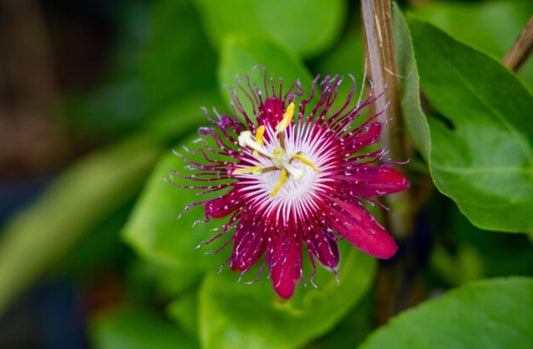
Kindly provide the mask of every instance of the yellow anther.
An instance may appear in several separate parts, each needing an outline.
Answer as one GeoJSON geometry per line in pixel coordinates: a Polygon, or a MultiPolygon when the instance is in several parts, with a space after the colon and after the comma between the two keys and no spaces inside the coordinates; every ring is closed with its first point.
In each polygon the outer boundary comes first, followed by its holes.
{"type": "Polygon", "coordinates": [[[249,167],[237,169],[232,172],[233,175],[248,174],[252,174],[256,175],[259,174],[259,170],[261,169],[262,165],[263,164],[258,164],[252,167],[249,167]]]}
{"type": "Polygon", "coordinates": [[[305,157],[300,153],[296,153],[291,155],[291,158],[293,158],[297,159],[306,165],[310,167],[317,172],[321,171],[320,170],[317,166],[305,157]]]}
{"type": "Polygon", "coordinates": [[[242,147],[247,147],[252,150],[252,153],[255,157],[258,153],[269,158],[273,155],[272,154],[266,150],[263,146],[256,141],[257,136],[254,137],[250,131],[245,131],[241,132],[238,138],[239,145],[242,147]]]}
{"type": "MultiPolygon", "coordinates": [[[[265,127],[266,126],[262,125],[257,128],[255,138],[255,142],[261,147],[265,146],[264,145],[264,140],[263,136],[265,131],[265,127]]],[[[259,153],[257,150],[254,150],[252,154],[256,157],[260,154],[259,153]]]]}
{"type": "Polygon", "coordinates": [[[255,140],[260,146],[262,146],[264,145],[264,141],[263,136],[265,131],[265,127],[266,126],[262,125],[258,127],[256,131],[255,140]]]}
{"type": "Polygon", "coordinates": [[[274,197],[278,192],[282,186],[283,186],[286,181],[287,177],[287,172],[286,170],[282,168],[281,171],[281,175],[279,180],[276,184],[271,194],[270,193],[270,197],[274,197]]]}
{"type": "Polygon", "coordinates": [[[283,116],[283,118],[278,124],[276,127],[276,133],[282,132],[289,126],[292,119],[293,119],[295,106],[294,103],[290,103],[287,107],[287,108],[283,116]]]}

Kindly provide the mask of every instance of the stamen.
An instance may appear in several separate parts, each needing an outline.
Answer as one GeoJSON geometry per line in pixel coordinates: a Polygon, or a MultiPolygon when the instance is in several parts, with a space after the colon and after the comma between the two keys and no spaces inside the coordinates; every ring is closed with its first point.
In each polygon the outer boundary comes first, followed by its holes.
{"type": "Polygon", "coordinates": [[[265,129],[266,129],[264,125],[262,125],[258,127],[256,131],[255,140],[262,148],[264,144],[263,134],[264,136],[265,129]]]}
{"type": "Polygon", "coordinates": [[[260,170],[262,166],[262,164],[258,164],[252,167],[249,167],[237,169],[232,172],[233,175],[246,174],[251,174],[249,173],[256,175],[260,174],[260,170]]]}
{"type": "Polygon", "coordinates": [[[287,107],[283,115],[283,119],[277,124],[275,133],[278,137],[280,147],[275,149],[271,152],[264,147],[264,134],[267,128],[263,125],[257,126],[255,137],[250,130],[241,132],[238,138],[239,146],[251,149],[253,157],[258,157],[260,154],[270,160],[273,166],[262,169],[262,163],[249,167],[237,169],[232,172],[233,175],[248,174],[261,175],[267,172],[278,170],[281,172],[280,179],[275,185],[270,197],[274,197],[285,183],[289,177],[293,180],[297,181],[303,177],[305,173],[304,169],[291,165],[291,159],[296,159],[318,172],[319,168],[308,159],[303,152],[298,152],[289,156],[286,152],[285,145],[285,131],[290,124],[294,116],[295,104],[291,102],[287,107]]]}
{"type": "MultiPolygon", "coordinates": [[[[257,128],[255,138],[256,143],[261,147],[265,146],[264,145],[264,140],[263,136],[265,131],[265,127],[266,126],[262,125],[257,128]]],[[[259,152],[255,150],[253,152],[253,156],[257,157],[259,154],[259,152]]]]}
{"type": "Polygon", "coordinates": [[[297,159],[306,165],[310,167],[317,172],[320,172],[320,169],[313,163],[305,157],[303,156],[303,152],[299,152],[294,154],[293,155],[292,153],[291,158],[297,159]]]}
{"type": "Polygon", "coordinates": [[[271,159],[272,155],[273,154],[271,154],[263,148],[260,144],[256,142],[250,131],[244,131],[242,132],[241,132],[238,138],[239,144],[242,147],[247,147],[253,150],[259,154],[261,154],[271,159]]]}
{"type": "Polygon", "coordinates": [[[284,130],[289,126],[292,119],[293,119],[295,106],[294,103],[290,103],[287,107],[287,108],[283,116],[283,118],[278,124],[276,127],[276,134],[286,131],[284,130]]]}
{"type": "Polygon", "coordinates": [[[270,193],[270,197],[274,197],[275,196],[286,181],[287,177],[287,172],[286,170],[282,168],[281,171],[281,175],[279,180],[276,184],[271,194],[270,193]]]}

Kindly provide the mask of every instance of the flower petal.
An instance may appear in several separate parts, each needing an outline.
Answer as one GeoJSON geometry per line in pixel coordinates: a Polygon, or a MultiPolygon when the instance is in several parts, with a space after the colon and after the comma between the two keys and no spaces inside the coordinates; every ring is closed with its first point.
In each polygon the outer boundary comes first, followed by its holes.
{"type": "Polygon", "coordinates": [[[352,145],[353,148],[351,150],[355,152],[360,150],[369,145],[373,144],[379,140],[381,131],[382,125],[381,123],[373,123],[361,129],[362,132],[358,135],[354,137],[354,141],[352,145]]]}
{"type": "Polygon", "coordinates": [[[247,271],[261,256],[264,252],[265,248],[265,240],[263,232],[264,228],[260,223],[251,219],[247,219],[243,218],[237,227],[233,239],[234,240],[230,266],[233,271],[247,271]]]}
{"type": "Polygon", "coordinates": [[[241,198],[242,196],[237,189],[233,189],[225,195],[207,202],[205,206],[205,211],[206,215],[215,218],[221,218],[229,214],[234,211],[241,206],[241,198]]]}
{"type": "Polygon", "coordinates": [[[301,256],[301,238],[293,228],[288,231],[281,229],[277,232],[277,236],[273,237],[267,251],[268,255],[270,271],[270,276],[274,289],[281,298],[288,299],[293,295],[296,285],[301,276],[302,271],[301,256]]]}
{"type": "Polygon", "coordinates": [[[308,225],[307,229],[304,229],[304,236],[306,244],[311,252],[318,260],[321,264],[333,270],[337,267],[339,260],[339,252],[336,240],[328,232],[327,228],[323,227],[317,222],[313,222],[312,220],[308,220],[308,225]]]}
{"type": "Polygon", "coordinates": [[[369,198],[370,197],[380,196],[395,193],[403,190],[409,187],[409,182],[401,172],[389,166],[372,166],[366,165],[360,167],[355,171],[348,174],[333,176],[332,178],[343,180],[346,191],[353,191],[355,195],[369,198]]]}
{"type": "Polygon", "coordinates": [[[270,98],[265,101],[265,103],[259,106],[259,111],[260,113],[257,118],[258,125],[270,126],[273,130],[279,122],[283,119],[283,115],[285,110],[285,105],[284,101],[278,98],[270,98]]]}
{"type": "Polygon", "coordinates": [[[374,217],[359,204],[353,204],[344,202],[335,198],[331,197],[334,214],[329,217],[329,222],[336,231],[362,251],[372,256],[382,259],[390,259],[396,252],[398,247],[393,237],[389,234],[385,228],[378,223],[374,217]]]}

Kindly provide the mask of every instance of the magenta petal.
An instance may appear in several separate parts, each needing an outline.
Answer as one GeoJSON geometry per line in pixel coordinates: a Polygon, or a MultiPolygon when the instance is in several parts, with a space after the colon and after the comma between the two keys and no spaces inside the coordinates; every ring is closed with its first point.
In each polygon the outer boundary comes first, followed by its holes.
{"type": "Polygon", "coordinates": [[[225,216],[234,211],[241,206],[241,202],[242,202],[240,198],[241,196],[236,188],[230,191],[230,192],[223,196],[212,200],[206,203],[205,210],[206,215],[215,218],[220,218],[225,216]]]}
{"type": "Polygon", "coordinates": [[[339,260],[339,252],[337,243],[334,238],[330,237],[325,229],[326,229],[310,222],[309,223],[310,229],[306,230],[305,239],[308,248],[321,264],[331,269],[335,269],[337,267],[339,260]]]}
{"type": "Polygon", "coordinates": [[[301,243],[299,238],[292,236],[292,232],[281,232],[285,237],[278,237],[277,241],[272,241],[273,245],[269,247],[269,253],[270,275],[273,286],[278,295],[282,298],[287,299],[293,295],[296,285],[301,276],[301,271],[302,267],[301,262],[301,243]]]}
{"type": "Polygon", "coordinates": [[[373,123],[368,125],[365,132],[355,137],[354,151],[357,151],[361,149],[378,141],[379,140],[382,126],[381,123],[373,123]]]}
{"type": "Polygon", "coordinates": [[[330,219],[330,223],[337,232],[362,251],[372,256],[382,259],[390,259],[396,252],[398,247],[394,239],[383,226],[381,226],[371,214],[358,204],[347,203],[337,199],[331,198],[337,210],[330,219]]]}
{"type": "Polygon", "coordinates": [[[264,104],[259,106],[260,113],[257,119],[258,125],[270,126],[271,128],[275,128],[278,123],[283,119],[283,115],[285,111],[285,105],[284,101],[277,98],[268,98],[264,104]]]}
{"type": "Polygon", "coordinates": [[[343,180],[346,182],[345,186],[356,193],[356,195],[369,198],[370,197],[380,196],[395,193],[404,190],[409,187],[409,183],[401,172],[391,167],[385,166],[365,166],[358,169],[358,171],[348,175],[335,176],[334,178],[343,180]]]}
{"type": "Polygon", "coordinates": [[[385,166],[374,167],[372,166],[366,166],[366,172],[361,176],[365,183],[365,186],[371,186],[378,194],[376,195],[382,195],[389,194],[401,191],[409,187],[409,183],[403,174],[399,171],[391,167],[385,166]]]}
{"type": "Polygon", "coordinates": [[[233,238],[234,242],[230,265],[231,269],[235,271],[247,271],[261,256],[264,252],[265,248],[265,239],[262,233],[264,228],[259,225],[256,221],[243,219],[237,227],[233,238]]]}

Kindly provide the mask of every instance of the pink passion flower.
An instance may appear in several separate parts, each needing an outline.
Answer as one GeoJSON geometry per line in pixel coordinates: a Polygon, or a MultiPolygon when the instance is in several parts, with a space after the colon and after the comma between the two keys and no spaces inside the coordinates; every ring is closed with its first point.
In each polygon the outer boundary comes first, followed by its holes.
{"type": "Polygon", "coordinates": [[[372,198],[405,190],[410,185],[402,173],[390,166],[395,164],[385,159],[386,151],[366,149],[379,140],[382,123],[377,121],[378,114],[356,123],[363,109],[380,97],[370,93],[366,100],[354,106],[351,101],[355,91],[355,81],[343,105],[332,111],[342,78],[326,76],[323,80],[315,79],[309,98],[303,99],[303,90],[299,82],[294,83],[284,93],[281,78],[277,82],[265,72],[263,89],[257,88],[247,76],[238,82],[238,88],[252,104],[251,112],[245,110],[234,89],[232,96],[233,115],[221,115],[214,109],[215,119],[205,113],[212,126],[199,128],[200,139],[196,142],[204,145],[188,154],[199,154],[203,160],[197,161],[176,152],[187,164],[185,168],[193,174],[184,175],[173,169],[170,175],[193,182],[189,186],[170,181],[180,188],[202,189],[199,195],[216,195],[216,197],[191,204],[185,210],[198,205],[204,205],[206,219],[227,217],[227,221],[220,228],[221,232],[205,243],[210,242],[229,233],[230,237],[221,248],[233,243],[233,249],[228,262],[233,271],[246,272],[264,255],[264,263],[268,264],[271,282],[278,295],[287,299],[293,295],[297,282],[302,279],[302,251],[305,246],[313,267],[316,260],[335,273],[339,263],[338,239],[344,238],[362,251],[377,258],[388,259],[396,253],[397,245],[391,236],[363,206],[379,203],[372,198]]]}

